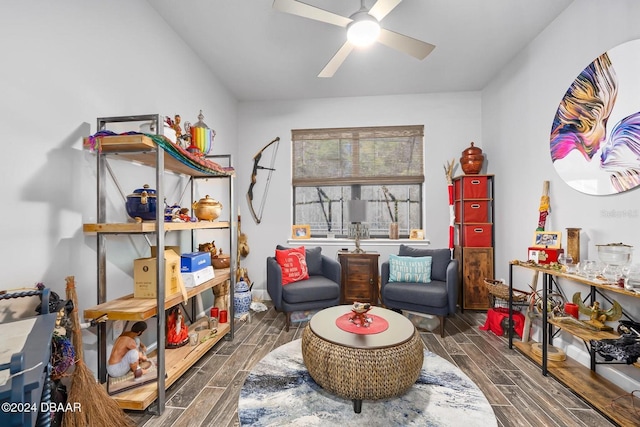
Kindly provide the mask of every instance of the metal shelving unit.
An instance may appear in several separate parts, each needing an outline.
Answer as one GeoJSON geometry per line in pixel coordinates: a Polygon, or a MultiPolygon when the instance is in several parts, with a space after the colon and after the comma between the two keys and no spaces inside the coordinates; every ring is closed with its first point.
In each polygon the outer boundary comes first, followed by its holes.
{"type": "MultiPolygon", "coordinates": [[[[236,276],[237,216],[234,202],[234,173],[211,174],[192,168],[172,155],[145,135],[102,136],[97,156],[97,224],[84,224],[83,229],[85,233],[95,233],[97,237],[97,306],[86,309],[84,315],[86,319],[95,319],[106,314],[109,320],[144,320],[157,316],[157,363],[158,381],[112,396],[124,409],[145,410],[155,401],[158,405],[153,412],[161,415],[165,407],[165,390],[217,342],[223,338],[232,340],[234,335],[234,310],[232,293],[236,276]],[[229,283],[228,305],[229,309],[229,323],[218,325],[218,336],[208,340],[195,348],[166,349],[166,322],[164,311],[183,302],[180,298],[165,299],[165,259],[161,255],[157,257],[156,271],[157,299],[135,299],[132,294],[108,302],[106,269],[107,254],[106,243],[108,236],[116,234],[143,235],[153,234],[159,254],[163,253],[165,245],[165,233],[169,231],[191,231],[194,243],[194,233],[204,229],[228,229],[230,242],[230,268],[216,271],[216,278],[189,290],[187,298],[192,298],[209,289],[229,283]],[[134,162],[155,168],[156,218],[155,222],[125,223],[108,223],[106,216],[106,185],[108,175],[119,185],[108,164],[108,158],[134,162]],[[202,178],[228,179],[230,221],[212,222],[173,223],[164,221],[164,209],[165,191],[164,178],[167,171],[190,177],[191,197],[193,202],[195,180],[202,178]]],[[[109,123],[152,122],[158,134],[164,129],[163,116],[159,114],[97,118],[97,131],[106,130],[109,123]]],[[[102,382],[106,381],[107,344],[106,325],[103,321],[97,325],[98,357],[98,379],[102,382]]]]}

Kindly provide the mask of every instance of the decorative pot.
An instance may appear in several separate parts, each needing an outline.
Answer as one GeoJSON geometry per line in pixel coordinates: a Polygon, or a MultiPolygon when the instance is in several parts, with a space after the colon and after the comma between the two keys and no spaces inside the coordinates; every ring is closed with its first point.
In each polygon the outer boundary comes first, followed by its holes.
{"type": "Polygon", "coordinates": [[[156,220],[156,209],[157,201],[156,190],[150,189],[148,184],[144,184],[143,188],[138,188],[131,194],[127,196],[126,209],[129,216],[134,219],[139,216],[142,220],[151,221],[156,220]]]}
{"type": "Polygon", "coordinates": [[[239,317],[249,312],[252,299],[251,292],[247,284],[242,277],[240,281],[235,284],[234,289],[234,299],[235,317],[239,317]]]}
{"type": "Polygon", "coordinates": [[[193,204],[193,208],[195,216],[200,220],[207,221],[212,221],[218,218],[221,213],[223,207],[221,203],[216,200],[211,198],[207,194],[206,196],[193,204]]]}
{"type": "Polygon", "coordinates": [[[217,255],[212,254],[212,259],[211,259],[214,269],[220,269],[229,268],[230,266],[230,255],[221,254],[217,255]]]}
{"type": "Polygon", "coordinates": [[[471,142],[470,147],[464,150],[460,159],[460,164],[462,169],[465,174],[479,174],[482,168],[484,160],[484,156],[481,149],[474,146],[474,142],[471,142]]]}

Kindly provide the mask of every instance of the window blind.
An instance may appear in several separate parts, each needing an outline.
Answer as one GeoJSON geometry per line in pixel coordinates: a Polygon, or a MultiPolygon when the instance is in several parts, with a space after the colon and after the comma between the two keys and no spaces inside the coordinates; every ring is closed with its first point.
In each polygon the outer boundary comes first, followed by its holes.
{"type": "Polygon", "coordinates": [[[423,145],[424,127],[420,125],[407,126],[319,129],[304,129],[292,130],[292,180],[294,186],[347,185],[380,183],[399,184],[424,183],[423,145]]]}

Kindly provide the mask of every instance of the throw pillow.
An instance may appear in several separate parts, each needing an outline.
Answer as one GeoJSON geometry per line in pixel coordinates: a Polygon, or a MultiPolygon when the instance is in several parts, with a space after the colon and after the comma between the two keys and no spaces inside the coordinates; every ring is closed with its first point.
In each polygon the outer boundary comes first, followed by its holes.
{"type": "Polygon", "coordinates": [[[423,257],[428,256],[432,257],[431,279],[438,281],[446,281],[447,268],[451,259],[451,253],[449,249],[435,249],[417,248],[401,244],[397,255],[402,256],[423,257]]]}
{"type": "Polygon", "coordinates": [[[282,284],[285,285],[302,280],[308,279],[309,277],[307,264],[305,258],[305,246],[283,250],[276,249],[275,257],[282,270],[282,284]]]}
{"type": "Polygon", "coordinates": [[[431,271],[432,257],[428,256],[422,257],[403,257],[391,254],[389,257],[389,265],[390,271],[389,278],[389,282],[429,283],[431,282],[431,271]]]}
{"type": "MultiPolygon", "coordinates": [[[[315,247],[313,248],[305,248],[306,253],[305,258],[307,265],[308,269],[308,273],[310,276],[319,275],[323,275],[322,266],[322,247],[315,247]]],[[[278,250],[286,250],[290,248],[279,245],[275,248],[278,250]]]]}

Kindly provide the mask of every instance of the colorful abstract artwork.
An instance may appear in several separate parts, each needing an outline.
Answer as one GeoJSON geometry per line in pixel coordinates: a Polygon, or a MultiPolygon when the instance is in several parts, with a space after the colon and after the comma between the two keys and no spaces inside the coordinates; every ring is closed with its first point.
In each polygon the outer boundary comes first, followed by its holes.
{"type": "Polygon", "coordinates": [[[640,39],[622,44],[599,56],[582,71],[569,87],[561,101],[554,118],[550,139],[550,152],[555,169],[563,180],[574,189],[587,194],[606,195],[624,192],[640,186],[640,39]]]}

